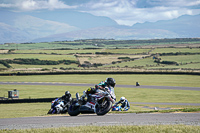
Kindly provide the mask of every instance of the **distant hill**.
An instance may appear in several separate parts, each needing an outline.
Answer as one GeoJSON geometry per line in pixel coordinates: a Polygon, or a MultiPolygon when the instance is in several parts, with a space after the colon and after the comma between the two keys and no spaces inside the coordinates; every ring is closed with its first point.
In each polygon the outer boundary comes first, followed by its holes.
{"type": "Polygon", "coordinates": [[[200,37],[200,15],[196,15],[192,16],[188,15],[184,15],[180,17],[175,19],[162,21],[153,22],[153,23],[148,22],[140,24],[141,23],[138,23],[132,26],[133,29],[161,29],[176,33],[177,35],[178,33],[179,37],[200,37]]]}
{"type": "Polygon", "coordinates": [[[65,23],[70,25],[73,26],[78,27],[80,29],[87,29],[96,27],[111,26],[117,26],[118,24],[113,20],[107,17],[101,16],[95,16],[91,14],[88,13],[73,11],[65,9],[67,10],[60,10],[50,11],[36,12],[32,13],[28,13],[28,15],[36,17],[41,19],[53,21],[61,23],[65,23]]]}
{"type": "Polygon", "coordinates": [[[51,41],[68,40],[81,39],[96,38],[111,39],[109,38],[125,40],[132,39],[148,39],[169,38],[187,38],[200,37],[200,15],[191,16],[189,15],[185,15],[178,18],[170,20],[153,22],[139,23],[136,24],[130,27],[128,26],[123,26],[117,25],[119,26],[98,27],[82,30],[59,34],[49,36],[44,38],[40,38],[33,41],[39,42],[42,41],[51,41]]]}
{"type": "Polygon", "coordinates": [[[179,36],[175,33],[171,32],[167,30],[159,29],[136,29],[126,28],[122,27],[121,29],[118,25],[118,27],[103,27],[91,28],[91,29],[75,31],[66,33],[52,35],[44,38],[41,38],[33,40],[35,42],[49,42],[54,41],[69,40],[86,39],[91,38],[91,39],[95,38],[108,39],[127,40],[137,39],[141,39],[152,38],[152,39],[159,38],[178,38],[179,36]]]}
{"type": "Polygon", "coordinates": [[[0,23],[0,43],[11,42],[9,43],[21,42],[28,41],[30,40],[30,36],[26,33],[18,29],[6,24],[2,23],[0,23]]]}
{"type": "Polygon", "coordinates": [[[18,13],[6,12],[4,15],[2,11],[0,14],[0,15],[6,17],[1,17],[0,20],[1,25],[0,26],[0,43],[11,42],[23,42],[30,41],[37,38],[44,37],[49,36],[47,35],[55,34],[72,31],[77,30],[79,30],[79,28],[63,23],[56,22],[54,21],[44,20],[39,18],[33,17],[29,15],[25,15],[18,13]]]}
{"type": "Polygon", "coordinates": [[[142,23],[138,23],[132,26],[125,26],[119,25],[114,21],[108,17],[96,16],[92,15],[88,13],[82,13],[74,11],[62,10],[58,10],[54,11],[44,12],[46,11],[24,13],[20,12],[16,12],[0,11],[0,43],[8,43],[39,42],[43,42],[56,41],[95,38],[110,39],[110,38],[123,40],[140,39],[150,39],[167,38],[200,37],[200,15],[191,16],[189,15],[185,15],[178,18],[172,20],[142,23]]]}

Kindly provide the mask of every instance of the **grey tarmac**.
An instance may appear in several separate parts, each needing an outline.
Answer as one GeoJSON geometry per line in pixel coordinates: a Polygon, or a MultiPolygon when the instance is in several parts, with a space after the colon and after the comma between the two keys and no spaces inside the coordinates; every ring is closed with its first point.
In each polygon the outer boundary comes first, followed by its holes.
{"type": "MultiPolygon", "coordinates": [[[[75,83],[70,83],[54,82],[0,82],[0,84],[9,85],[45,85],[60,86],[85,86],[90,87],[95,86],[95,84],[91,84],[75,83]]],[[[139,86],[133,85],[118,85],[117,83],[116,87],[129,88],[140,88],[155,89],[167,89],[182,90],[189,90],[200,91],[200,87],[188,87],[172,86],[151,86],[143,85],[139,86]]]]}
{"type": "Polygon", "coordinates": [[[0,129],[21,129],[42,128],[50,128],[62,127],[83,126],[88,126],[86,125],[97,126],[118,125],[146,125],[177,124],[192,125],[196,125],[200,126],[200,113],[164,113],[160,114],[152,113],[144,113],[140,114],[132,113],[127,113],[123,114],[107,114],[103,116],[98,116],[95,114],[87,114],[76,116],[62,115],[49,116],[37,117],[32,117],[14,118],[10,118],[0,119],[0,129]]]}

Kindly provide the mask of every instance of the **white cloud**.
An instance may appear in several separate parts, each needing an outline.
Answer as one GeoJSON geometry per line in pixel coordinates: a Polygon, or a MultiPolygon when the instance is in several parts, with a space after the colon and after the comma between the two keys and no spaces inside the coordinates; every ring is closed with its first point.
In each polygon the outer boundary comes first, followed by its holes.
{"type": "Polygon", "coordinates": [[[65,4],[60,0],[18,0],[16,1],[12,0],[14,1],[11,0],[10,3],[9,3],[4,2],[0,3],[0,7],[8,7],[13,8],[24,11],[34,10],[45,9],[51,10],[54,9],[65,9],[76,8],[76,6],[69,6],[65,4]]]}
{"type": "Polygon", "coordinates": [[[167,20],[179,17],[180,16],[185,14],[192,15],[200,14],[200,0],[88,0],[88,2],[85,0],[73,0],[78,4],[74,6],[70,6],[65,3],[69,3],[73,2],[69,0],[0,0],[0,8],[4,8],[17,9],[21,11],[29,11],[43,9],[51,10],[58,9],[74,9],[74,8],[78,11],[91,13],[92,14],[98,16],[105,16],[110,18],[114,20],[119,24],[124,25],[132,25],[138,22],[141,23],[148,21],[150,22],[154,22],[160,20],[167,20]]]}
{"type": "Polygon", "coordinates": [[[150,22],[154,22],[160,20],[167,20],[171,19],[176,18],[184,14],[195,15],[200,13],[200,9],[191,9],[186,7],[191,6],[195,6],[200,4],[200,0],[175,0],[177,1],[171,0],[167,0],[169,1],[163,0],[147,0],[143,3],[141,4],[147,3],[148,6],[145,8],[139,8],[137,4],[138,0],[98,0],[100,1],[96,1],[90,2],[83,6],[88,7],[86,8],[82,8],[82,11],[90,13],[97,16],[106,16],[114,20],[119,24],[124,25],[128,25],[130,26],[138,22],[141,23],[148,21],[150,22]]]}
{"type": "Polygon", "coordinates": [[[0,3],[0,7],[4,7],[8,8],[13,7],[13,4],[6,4],[2,3],[1,5],[0,3]]]}
{"type": "Polygon", "coordinates": [[[200,0],[145,0],[147,3],[153,6],[165,6],[174,7],[172,6],[177,7],[185,7],[192,6],[196,6],[200,4],[200,0]]]}

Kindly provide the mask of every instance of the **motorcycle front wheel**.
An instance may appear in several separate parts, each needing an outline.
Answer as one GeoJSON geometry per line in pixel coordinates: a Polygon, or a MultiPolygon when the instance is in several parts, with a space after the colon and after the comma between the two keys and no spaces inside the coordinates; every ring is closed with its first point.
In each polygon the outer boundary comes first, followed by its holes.
{"type": "Polygon", "coordinates": [[[47,114],[52,114],[53,110],[54,109],[50,109],[47,114]]]}
{"type": "Polygon", "coordinates": [[[79,106],[75,106],[76,102],[71,105],[70,106],[68,109],[68,114],[71,116],[76,116],[80,114],[79,108],[81,107],[79,106]]]}
{"type": "Polygon", "coordinates": [[[100,104],[96,105],[96,114],[99,115],[104,115],[109,112],[112,106],[112,102],[110,100],[106,99],[100,104]]]}

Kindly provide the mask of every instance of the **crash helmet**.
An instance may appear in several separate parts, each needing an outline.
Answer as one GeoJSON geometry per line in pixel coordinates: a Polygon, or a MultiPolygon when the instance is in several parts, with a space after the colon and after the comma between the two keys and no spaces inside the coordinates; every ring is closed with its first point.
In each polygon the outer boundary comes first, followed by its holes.
{"type": "Polygon", "coordinates": [[[121,103],[124,103],[125,101],[125,97],[121,97],[120,99],[121,103]]]}
{"type": "Polygon", "coordinates": [[[65,96],[70,97],[71,97],[71,95],[69,91],[66,91],[65,94],[65,96]]]}
{"type": "Polygon", "coordinates": [[[115,87],[115,85],[116,83],[114,78],[107,78],[105,82],[106,82],[106,84],[111,86],[114,87],[115,87]]]}

